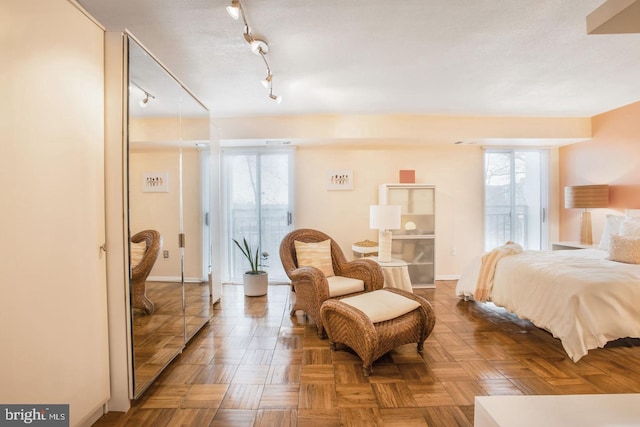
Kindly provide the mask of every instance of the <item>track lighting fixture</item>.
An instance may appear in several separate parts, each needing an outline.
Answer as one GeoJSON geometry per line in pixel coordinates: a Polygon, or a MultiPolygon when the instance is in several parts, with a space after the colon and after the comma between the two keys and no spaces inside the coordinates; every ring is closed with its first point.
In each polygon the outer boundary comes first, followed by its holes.
{"type": "Polygon", "coordinates": [[[261,56],[267,69],[267,76],[261,82],[269,91],[269,97],[279,103],[281,102],[282,97],[273,95],[272,90],[272,82],[273,76],[266,55],[269,51],[269,45],[263,40],[254,38],[249,27],[244,10],[239,0],[232,0],[230,5],[226,9],[231,17],[237,21],[241,15],[244,25],[244,29],[243,36],[245,40],[249,45],[252,52],[261,56]]]}

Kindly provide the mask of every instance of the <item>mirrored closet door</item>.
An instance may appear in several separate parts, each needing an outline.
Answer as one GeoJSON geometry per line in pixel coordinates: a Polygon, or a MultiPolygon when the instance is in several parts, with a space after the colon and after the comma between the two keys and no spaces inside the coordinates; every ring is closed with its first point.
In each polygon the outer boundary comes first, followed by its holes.
{"type": "Polygon", "coordinates": [[[133,398],[139,397],[168,364],[183,350],[186,344],[210,319],[212,306],[210,282],[208,272],[210,268],[210,246],[208,225],[209,207],[208,199],[209,167],[209,112],[162,65],[129,35],[127,39],[128,50],[128,145],[127,149],[128,215],[130,250],[130,281],[133,377],[133,398]]]}

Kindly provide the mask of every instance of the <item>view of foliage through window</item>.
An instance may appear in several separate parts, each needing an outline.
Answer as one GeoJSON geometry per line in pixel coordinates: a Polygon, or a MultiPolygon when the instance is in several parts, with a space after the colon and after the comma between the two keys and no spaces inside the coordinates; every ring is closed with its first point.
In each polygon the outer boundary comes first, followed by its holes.
{"type": "Polygon", "coordinates": [[[543,199],[543,183],[546,182],[542,171],[546,169],[546,151],[540,150],[524,150],[497,149],[485,151],[485,250],[489,250],[501,245],[508,241],[514,241],[521,244],[528,249],[541,249],[542,241],[542,220],[544,204],[543,199]]]}

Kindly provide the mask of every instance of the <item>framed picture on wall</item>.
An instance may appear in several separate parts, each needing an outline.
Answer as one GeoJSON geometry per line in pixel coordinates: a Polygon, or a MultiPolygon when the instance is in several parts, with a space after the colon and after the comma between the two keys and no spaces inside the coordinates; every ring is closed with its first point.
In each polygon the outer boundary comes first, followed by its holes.
{"type": "Polygon", "coordinates": [[[352,170],[327,170],[327,190],[353,190],[353,174],[352,170]]]}
{"type": "Polygon", "coordinates": [[[142,182],[142,191],[145,192],[165,192],[165,193],[169,191],[169,186],[168,172],[154,172],[150,173],[143,173],[142,182]]]}

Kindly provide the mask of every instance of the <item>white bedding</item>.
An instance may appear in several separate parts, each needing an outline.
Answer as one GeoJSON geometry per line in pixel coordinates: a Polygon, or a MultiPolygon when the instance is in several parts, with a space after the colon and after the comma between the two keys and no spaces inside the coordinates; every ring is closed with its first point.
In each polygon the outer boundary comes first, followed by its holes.
{"type": "MultiPolygon", "coordinates": [[[[640,265],[626,264],[607,260],[608,251],[594,249],[556,251],[527,251],[503,258],[497,263],[491,297],[492,302],[547,330],[560,339],[565,350],[571,359],[576,362],[591,349],[601,347],[611,340],[628,337],[640,337],[640,265]]],[[[456,291],[457,296],[473,298],[480,265],[480,256],[458,280],[456,291]]]]}

